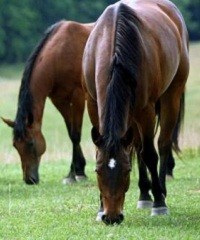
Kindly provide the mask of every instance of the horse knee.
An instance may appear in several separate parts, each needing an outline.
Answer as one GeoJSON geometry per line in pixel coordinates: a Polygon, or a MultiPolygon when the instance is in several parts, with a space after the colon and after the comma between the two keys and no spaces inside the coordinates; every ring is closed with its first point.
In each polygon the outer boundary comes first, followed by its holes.
{"type": "Polygon", "coordinates": [[[170,151],[172,148],[172,142],[169,140],[164,140],[160,138],[159,137],[158,143],[158,147],[160,155],[165,154],[165,153],[170,151]]]}
{"type": "Polygon", "coordinates": [[[74,144],[79,144],[81,139],[80,133],[72,133],[71,136],[70,136],[73,143],[74,144]]]}
{"type": "Polygon", "coordinates": [[[144,146],[141,152],[141,157],[148,168],[151,169],[155,167],[156,165],[157,167],[158,160],[158,156],[156,151],[153,145],[154,144],[148,144],[144,146]]]}

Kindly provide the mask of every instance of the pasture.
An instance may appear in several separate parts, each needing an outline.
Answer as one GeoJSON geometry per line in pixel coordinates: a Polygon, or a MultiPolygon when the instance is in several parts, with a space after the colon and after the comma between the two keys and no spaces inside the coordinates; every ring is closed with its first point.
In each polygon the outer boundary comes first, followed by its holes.
{"type": "MultiPolygon", "coordinates": [[[[87,181],[71,185],[62,185],[62,179],[67,173],[71,159],[71,143],[62,118],[48,100],[46,104],[43,123],[43,132],[47,142],[47,152],[43,155],[40,167],[40,184],[36,186],[28,186],[23,183],[19,157],[12,146],[12,132],[1,120],[0,128],[0,239],[53,239],[73,239],[125,239],[129,240],[136,239],[168,240],[175,239],[200,239],[199,231],[200,227],[200,107],[200,73],[199,69],[200,59],[200,43],[191,44],[190,53],[191,68],[187,86],[185,122],[181,142],[183,152],[180,159],[176,157],[175,180],[167,182],[168,192],[167,203],[170,210],[170,216],[150,217],[150,212],[136,209],[137,200],[139,193],[137,185],[137,169],[134,165],[131,176],[131,185],[126,197],[125,208],[125,221],[119,226],[107,227],[103,224],[95,221],[96,215],[99,205],[95,170],[95,150],[90,137],[91,126],[85,110],[82,139],[81,143],[87,162],[86,172],[88,177],[87,181]]],[[[14,67],[2,66],[0,70],[0,116],[14,119],[16,111],[19,85],[23,66],[14,67]]]]}

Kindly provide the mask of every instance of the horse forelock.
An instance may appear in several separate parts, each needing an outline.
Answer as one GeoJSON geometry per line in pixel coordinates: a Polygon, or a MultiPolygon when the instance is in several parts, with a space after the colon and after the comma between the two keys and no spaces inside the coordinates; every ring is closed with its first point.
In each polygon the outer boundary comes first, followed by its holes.
{"type": "Polygon", "coordinates": [[[16,116],[15,121],[15,125],[13,131],[13,135],[14,139],[23,139],[26,135],[26,131],[27,125],[31,125],[33,123],[34,119],[32,108],[33,108],[33,97],[30,90],[30,84],[32,72],[35,65],[35,64],[37,57],[47,41],[52,34],[56,30],[59,28],[62,23],[62,21],[61,21],[49,27],[45,32],[44,35],[28,58],[25,64],[25,68],[23,74],[19,93],[18,102],[18,107],[16,116]]]}
{"type": "Polygon", "coordinates": [[[139,32],[141,25],[140,20],[131,8],[121,3],[119,6],[116,21],[115,37],[114,48],[114,54],[111,67],[110,74],[110,81],[107,88],[105,108],[104,109],[104,115],[103,132],[105,147],[108,151],[115,151],[119,149],[120,143],[120,135],[123,131],[126,123],[125,123],[127,108],[127,106],[134,107],[135,99],[135,91],[137,84],[138,75],[141,64],[141,40],[139,32]]]}

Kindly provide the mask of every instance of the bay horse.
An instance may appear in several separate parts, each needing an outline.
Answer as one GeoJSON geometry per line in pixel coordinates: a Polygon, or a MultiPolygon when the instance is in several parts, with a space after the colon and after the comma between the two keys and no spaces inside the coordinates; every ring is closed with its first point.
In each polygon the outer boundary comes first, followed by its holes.
{"type": "Polygon", "coordinates": [[[123,212],[125,195],[129,188],[131,165],[131,155],[133,146],[136,150],[138,161],[140,194],[138,204],[139,208],[151,207],[151,216],[168,214],[169,210],[166,204],[166,163],[172,148],[172,138],[179,116],[181,103],[184,92],[189,70],[188,43],[188,33],[182,15],[174,4],[167,0],[123,0],[108,6],[99,18],[87,41],[83,57],[83,83],[87,93],[88,112],[93,126],[92,131],[92,139],[97,148],[96,153],[96,170],[101,204],[97,219],[101,219],[105,224],[120,224],[124,218],[123,212]],[[159,115],[160,132],[158,142],[158,150],[160,157],[160,170],[157,169],[158,157],[154,144],[157,104],[160,110],[159,115]],[[148,179],[148,170],[152,180],[148,179]],[[153,196],[152,200],[150,190],[153,196]]]}
{"type": "Polygon", "coordinates": [[[47,29],[43,37],[33,51],[26,63],[19,93],[17,114],[15,120],[3,119],[9,126],[13,128],[13,144],[20,156],[22,165],[24,181],[28,184],[37,184],[39,181],[39,175],[38,170],[41,157],[46,148],[45,140],[41,131],[43,112],[46,98],[49,97],[64,119],[69,135],[73,145],[73,149],[71,167],[68,175],[63,181],[66,183],[86,178],[85,169],[86,162],[80,144],[83,115],[85,104],[85,94],[83,90],[81,82],[82,74],[82,57],[84,48],[88,37],[93,27],[93,24],[82,24],[77,22],[67,21],[63,20],[53,25],[47,29]]]}

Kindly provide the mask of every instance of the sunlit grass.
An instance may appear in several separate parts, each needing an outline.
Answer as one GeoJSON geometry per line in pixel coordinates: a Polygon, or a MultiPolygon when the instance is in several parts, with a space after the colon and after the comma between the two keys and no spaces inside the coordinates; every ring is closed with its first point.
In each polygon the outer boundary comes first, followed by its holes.
{"type": "MultiPolygon", "coordinates": [[[[22,181],[22,175],[19,157],[12,145],[12,131],[0,120],[0,235],[0,239],[10,240],[33,239],[70,239],[74,240],[79,239],[125,239],[129,240],[140,239],[165,240],[178,239],[199,239],[200,219],[200,152],[199,148],[200,142],[200,73],[199,69],[200,57],[200,44],[193,44],[190,49],[191,61],[191,70],[187,85],[186,106],[186,112],[183,137],[181,143],[184,149],[181,159],[176,159],[175,180],[168,183],[168,194],[167,203],[170,209],[170,216],[152,218],[149,211],[140,211],[135,208],[138,196],[137,179],[137,169],[133,168],[131,186],[127,194],[125,206],[125,221],[119,226],[107,227],[102,223],[97,223],[95,219],[98,208],[98,189],[96,184],[94,148],[90,138],[91,123],[85,113],[82,141],[83,150],[87,160],[87,166],[86,171],[89,178],[86,182],[68,186],[61,185],[62,179],[68,172],[71,160],[71,142],[68,136],[63,119],[48,99],[46,105],[43,124],[43,132],[47,142],[47,150],[42,159],[40,169],[41,183],[37,186],[26,186],[22,181]]],[[[19,78],[22,71],[21,66],[13,67],[0,67],[0,116],[14,119],[16,111],[18,92],[20,83],[19,78]]]]}
{"type": "Polygon", "coordinates": [[[138,194],[137,182],[135,174],[136,170],[132,172],[132,182],[126,198],[125,209],[125,221],[119,226],[107,227],[102,223],[97,223],[95,219],[98,208],[98,193],[93,163],[90,160],[87,167],[87,172],[89,179],[87,182],[66,186],[61,185],[62,176],[65,174],[66,164],[64,160],[60,160],[56,162],[43,162],[40,169],[41,177],[41,183],[37,186],[27,186],[21,182],[21,170],[19,164],[15,163],[2,165],[1,170],[0,187],[1,191],[0,208],[0,223],[2,227],[0,229],[0,239],[86,239],[144,239],[148,240],[163,239],[199,239],[199,235],[198,230],[200,226],[199,209],[200,187],[200,168],[196,168],[199,164],[199,153],[185,151],[183,161],[177,161],[176,178],[174,181],[168,182],[168,194],[167,203],[170,209],[170,215],[162,217],[150,217],[150,211],[142,211],[136,209],[136,205],[138,194]]]}

